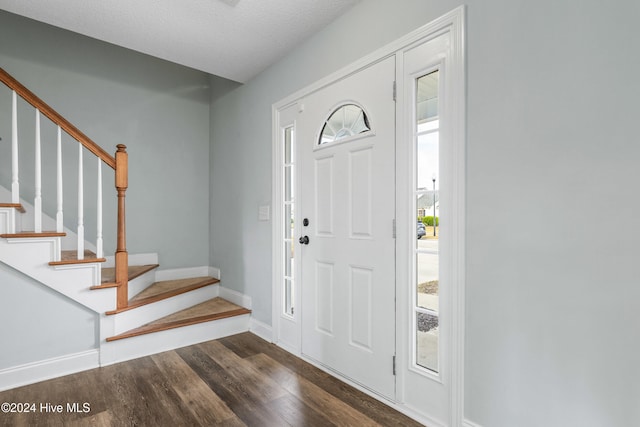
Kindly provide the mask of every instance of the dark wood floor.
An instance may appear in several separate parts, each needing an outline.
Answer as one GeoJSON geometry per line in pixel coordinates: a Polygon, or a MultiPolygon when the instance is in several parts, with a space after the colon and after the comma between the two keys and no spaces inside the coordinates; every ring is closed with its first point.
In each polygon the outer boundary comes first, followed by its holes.
{"type": "Polygon", "coordinates": [[[47,381],[0,393],[0,403],[7,402],[36,404],[35,413],[0,413],[0,425],[5,426],[285,426],[420,426],[412,420],[294,356],[250,333],[238,335],[47,381]],[[46,413],[46,403],[63,406],[62,413],[46,413]],[[77,412],[69,412],[75,402],[77,412]]]}

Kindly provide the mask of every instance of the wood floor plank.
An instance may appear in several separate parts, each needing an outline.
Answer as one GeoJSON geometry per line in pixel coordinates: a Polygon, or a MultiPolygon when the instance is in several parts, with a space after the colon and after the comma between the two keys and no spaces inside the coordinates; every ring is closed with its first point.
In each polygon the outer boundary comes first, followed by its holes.
{"type": "Polygon", "coordinates": [[[103,381],[103,387],[104,393],[110,393],[111,406],[118,409],[113,411],[115,421],[114,425],[139,425],[143,422],[144,416],[137,410],[140,400],[134,383],[131,378],[131,371],[125,367],[125,364],[119,364],[100,369],[100,375],[103,381]]]}
{"type": "Polygon", "coordinates": [[[264,403],[285,396],[287,393],[276,381],[260,372],[254,365],[241,358],[218,342],[214,341],[210,341],[197,346],[203,350],[225,371],[225,373],[241,384],[252,384],[249,393],[258,401],[264,403]]]}
{"type": "Polygon", "coordinates": [[[245,333],[230,337],[63,377],[11,390],[0,392],[0,402],[30,402],[38,405],[38,411],[34,413],[0,414],[0,426],[216,426],[220,427],[269,426],[403,426],[411,427],[419,424],[369,396],[334,378],[304,361],[250,333],[245,333]],[[65,405],[63,413],[48,413],[40,411],[39,404],[48,403],[65,405]],[[66,404],[89,403],[89,413],[67,411],[66,404]]]}
{"type": "Polygon", "coordinates": [[[75,402],[84,402],[86,388],[85,383],[75,376],[67,376],[44,382],[34,386],[27,386],[11,390],[2,398],[2,402],[30,403],[35,405],[36,410],[32,412],[17,414],[2,414],[2,425],[38,425],[62,425],[66,422],[82,418],[87,414],[69,413],[66,406],[75,402]],[[51,408],[62,404],[62,413],[54,412],[51,408]]]}
{"type": "Polygon", "coordinates": [[[295,373],[263,353],[247,358],[255,366],[265,375],[275,379],[289,392],[300,400],[306,402],[311,408],[320,413],[322,413],[331,420],[335,420],[334,424],[340,426],[367,426],[374,427],[379,425],[367,416],[341,401],[337,399],[329,393],[309,381],[303,377],[295,373]]]}
{"type": "Polygon", "coordinates": [[[251,407],[241,407],[236,409],[235,411],[238,416],[244,423],[246,425],[250,427],[280,427],[288,425],[284,419],[276,412],[264,404],[258,402],[251,407]]]}
{"type": "Polygon", "coordinates": [[[204,424],[209,425],[221,423],[236,417],[223,400],[210,389],[206,384],[186,363],[177,353],[171,351],[152,356],[151,357],[154,362],[176,392],[185,406],[190,410],[194,417],[204,424]]]}
{"type": "MultiPolygon", "coordinates": [[[[273,391],[274,385],[269,384],[266,394],[262,396],[261,391],[266,389],[258,383],[270,382],[265,378],[259,379],[255,376],[260,373],[253,373],[245,367],[233,367],[227,363],[234,357],[229,354],[218,355],[209,352],[216,349],[215,340],[185,349],[180,349],[176,351],[201,377],[204,375],[208,384],[214,392],[224,399],[236,415],[248,426],[266,427],[271,426],[278,427],[287,425],[283,418],[262,403],[270,396],[274,396],[273,391]],[[218,360],[225,365],[229,370],[219,364],[218,360]]],[[[284,391],[274,395],[280,397],[284,391]]],[[[220,350],[225,349],[220,344],[220,350]]],[[[237,361],[243,360],[237,357],[237,361]]]]}
{"type": "Polygon", "coordinates": [[[244,358],[260,353],[259,349],[253,346],[247,346],[242,344],[241,340],[237,339],[237,335],[232,336],[219,339],[218,341],[225,346],[238,355],[239,357],[244,358]]]}
{"type": "Polygon", "coordinates": [[[83,427],[87,426],[98,427],[111,427],[117,425],[111,411],[104,411],[96,414],[69,422],[65,422],[67,427],[83,427]]]}
{"type": "Polygon", "coordinates": [[[213,425],[215,427],[246,427],[248,426],[237,417],[220,422],[213,425]]]}
{"type": "Polygon", "coordinates": [[[185,405],[180,404],[181,400],[177,393],[173,389],[169,381],[164,378],[160,371],[151,358],[139,358],[126,365],[128,369],[135,369],[135,373],[130,374],[135,384],[139,400],[143,401],[137,406],[137,410],[144,409],[145,421],[148,425],[198,425],[198,421],[192,414],[185,405]],[[155,378],[155,381],[148,381],[147,378],[155,378]]]}
{"type": "Polygon", "coordinates": [[[227,375],[222,368],[203,351],[197,347],[193,346],[175,350],[180,356],[220,398],[225,401],[229,408],[236,413],[246,407],[253,408],[258,402],[249,393],[247,389],[248,385],[239,384],[227,375]]]}
{"type": "Polygon", "coordinates": [[[256,337],[249,332],[228,337],[219,341],[226,346],[230,345],[246,348],[245,352],[256,354],[265,354],[312,383],[318,386],[336,398],[359,411],[378,423],[385,426],[412,427],[422,426],[421,424],[402,414],[389,408],[372,397],[355,389],[323,371],[318,369],[301,359],[289,353],[275,345],[256,337]]]}
{"type": "Polygon", "coordinates": [[[283,397],[269,402],[268,406],[278,413],[290,426],[324,427],[336,426],[328,417],[312,408],[312,407],[292,395],[287,395],[283,397]]]}

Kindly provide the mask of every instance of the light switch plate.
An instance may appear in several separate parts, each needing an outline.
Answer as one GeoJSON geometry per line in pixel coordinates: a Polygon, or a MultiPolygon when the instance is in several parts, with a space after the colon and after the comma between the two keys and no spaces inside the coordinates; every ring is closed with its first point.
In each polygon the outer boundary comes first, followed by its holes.
{"type": "Polygon", "coordinates": [[[268,205],[262,205],[260,206],[259,207],[259,221],[269,221],[270,219],[270,206],[268,205]]]}

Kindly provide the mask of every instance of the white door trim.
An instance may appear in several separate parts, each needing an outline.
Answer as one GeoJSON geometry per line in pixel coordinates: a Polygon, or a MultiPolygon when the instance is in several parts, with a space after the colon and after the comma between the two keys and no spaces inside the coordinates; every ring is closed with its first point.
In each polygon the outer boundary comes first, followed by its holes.
{"type": "MultiPolygon", "coordinates": [[[[283,181],[281,162],[282,151],[280,135],[280,111],[297,104],[306,96],[391,55],[400,54],[412,47],[449,32],[451,43],[447,65],[452,83],[449,97],[453,102],[450,114],[452,123],[450,140],[453,145],[455,162],[453,173],[454,194],[456,198],[453,202],[456,207],[451,223],[453,248],[451,255],[453,277],[451,290],[450,377],[451,384],[450,409],[451,416],[448,425],[458,427],[463,426],[464,414],[464,346],[465,244],[465,198],[466,166],[465,162],[466,142],[466,91],[465,36],[465,6],[460,6],[450,12],[330,75],[294,93],[272,105],[272,204],[273,208],[272,237],[272,307],[273,342],[278,343],[278,332],[281,307],[280,288],[282,277],[283,254],[281,247],[281,238],[283,231],[282,193],[281,188],[283,181]]],[[[409,114],[399,102],[397,109],[398,124],[404,123],[404,115],[409,114]]],[[[300,348],[284,348],[295,354],[300,355],[300,348]]],[[[399,138],[404,138],[402,126],[397,126],[399,138]]],[[[401,75],[397,82],[401,86],[401,75]]],[[[305,108],[300,102],[299,108],[305,108]]],[[[403,89],[399,86],[398,93],[403,89]]]]}

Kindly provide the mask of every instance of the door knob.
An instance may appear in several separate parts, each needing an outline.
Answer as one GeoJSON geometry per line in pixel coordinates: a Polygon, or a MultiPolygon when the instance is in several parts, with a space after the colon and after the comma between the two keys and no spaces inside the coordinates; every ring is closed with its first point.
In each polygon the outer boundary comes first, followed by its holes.
{"type": "Polygon", "coordinates": [[[305,236],[299,238],[299,242],[302,244],[307,245],[309,244],[309,237],[305,235],[305,236]]]}

